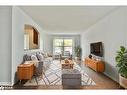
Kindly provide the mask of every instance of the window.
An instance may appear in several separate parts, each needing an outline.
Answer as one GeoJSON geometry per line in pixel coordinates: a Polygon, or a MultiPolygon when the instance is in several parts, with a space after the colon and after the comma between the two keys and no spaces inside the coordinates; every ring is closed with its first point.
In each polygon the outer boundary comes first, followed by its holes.
{"type": "Polygon", "coordinates": [[[65,51],[69,51],[71,55],[72,53],[72,43],[73,43],[72,39],[54,39],[53,44],[54,48],[53,52],[55,53],[53,54],[60,53],[61,54],[65,51]]]}
{"type": "Polygon", "coordinates": [[[69,51],[71,55],[72,53],[72,39],[64,39],[64,51],[69,51]]]}

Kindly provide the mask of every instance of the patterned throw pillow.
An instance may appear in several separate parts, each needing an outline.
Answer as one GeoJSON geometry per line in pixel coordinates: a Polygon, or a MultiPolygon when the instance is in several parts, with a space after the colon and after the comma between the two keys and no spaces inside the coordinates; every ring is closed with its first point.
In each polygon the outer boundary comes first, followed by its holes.
{"type": "Polygon", "coordinates": [[[40,53],[41,54],[36,54],[37,57],[39,61],[43,61],[44,60],[44,56],[40,53]]]}
{"type": "Polygon", "coordinates": [[[38,60],[36,56],[37,55],[31,55],[31,60],[34,61],[38,61],[38,60]]]}
{"type": "Polygon", "coordinates": [[[31,56],[27,54],[26,53],[23,57],[23,61],[30,61],[31,60],[31,56]]]}
{"type": "Polygon", "coordinates": [[[42,54],[44,58],[47,58],[48,57],[47,53],[39,53],[42,54]]]}
{"type": "Polygon", "coordinates": [[[45,58],[49,57],[48,56],[48,53],[45,53],[45,58]]]}

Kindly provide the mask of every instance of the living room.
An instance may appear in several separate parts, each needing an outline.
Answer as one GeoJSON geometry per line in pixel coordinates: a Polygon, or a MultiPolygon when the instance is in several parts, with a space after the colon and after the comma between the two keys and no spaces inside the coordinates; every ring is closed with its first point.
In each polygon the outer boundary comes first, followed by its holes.
{"type": "MultiPolygon", "coordinates": [[[[0,68],[0,84],[4,86],[10,86],[14,85],[17,81],[17,68],[23,61],[23,57],[26,52],[34,52],[41,51],[47,53],[53,57],[53,59],[57,59],[56,63],[61,61],[58,60],[60,56],[60,51],[70,51],[70,55],[72,55],[72,59],[75,59],[75,52],[74,48],[79,46],[81,49],[81,53],[79,57],[81,63],[77,65],[76,64],[77,68],[84,66],[85,59],[91,54],[90,45],[93,43],[101,42],[103,47],[103,54],[101,57],[91,56],[94,58],[104,61],[105,66],[104,71],[99,73],[93,70],[86,66],[84,67],[86,72],[85,76],[90,79],[92,84],[88,85],[88,89],[97,89],[96,85],[98,84],[94,79],[92,76],[98,76],[110,81],[109,84],[112,83],[117,86],[111,88],[112,89],[124,89],[119,87],[119,77],[118,68],[116,67],[116,63],[115,59],[117,50],[119,50],[120,46],[127,46],[126,41],[126,37],[127,7],[107,6],[50,6],[1,6],[0,9],[1,13],[0,16],[1,23],[0,21],[1,29],[0,42],[2,45],[0,48],[0,53],[2,65],[0,68]],[[26,25],[34,27],[39,33],[37,44],[38,42],[38,47],[35,49],[31,48],[30,50],[30,45],[24,45],[24,33],[26,25]],[[55,45],[55,40],[59,40],[57,42],[63,45],[55,45]],[[66,42],[70,44],[64,45],[66,42]],[[90,73],[95,74],[91,76],[90,73]]],[[[62,86],[58,87],[56,86],[46,88],[49,89],[53,88],[58,89],[58,88],[62,89],[62,86]]],[[[110,89],[108,86],[101,89],[110,89]]],[[[87,89],[84,85],[83,89],[87,89]]],[[[36,87],[39,85],[35,83],[36,87]]],[[[47,89],[42,87],[41,89],[47,89]]],[[[13,89],[15,88],[10,88],[13,89]]]]}

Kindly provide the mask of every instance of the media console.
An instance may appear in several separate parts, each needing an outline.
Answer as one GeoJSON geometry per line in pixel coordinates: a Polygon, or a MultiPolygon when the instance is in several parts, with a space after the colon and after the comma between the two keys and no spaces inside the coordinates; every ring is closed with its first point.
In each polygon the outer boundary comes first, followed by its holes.
{"type": "Polygon", "coordinates": [[[85,64],[89,67],[97,72],[104,72],[105,70],[105,63],[102,61],[97,60],[88,58],[85,58],[84,64],[85,64]]]}

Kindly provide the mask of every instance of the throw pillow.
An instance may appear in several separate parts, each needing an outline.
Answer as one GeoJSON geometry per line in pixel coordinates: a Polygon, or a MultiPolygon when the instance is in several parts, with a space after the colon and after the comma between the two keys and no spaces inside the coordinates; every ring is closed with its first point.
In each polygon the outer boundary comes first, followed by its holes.
{"type": "Polygon", "coordinates": [[[53,55],[48,53],[48,57],[53,57],[51,56],[53,55]]]}
{"type": "Polygon", "coordinates": [[[43,53],[41,54],[45,57],[43,58],[46,58],[48,57],[47,53],[43,53]]]}
{"type": "Polygon", "coordinates": [[[37,57],[39,61],[43,61],[44,60],[44,56],[40,53],[41,54],[36,54],[37,57]]]}
{"type": "Polygon", "coordinates": [[[38,61],[38,60],[36,56],[37,55],[31,55],[31,60],[34,61],[38,61]]]}
{"type": "Polygon", "coordinates": [[[23,57],[23,61],[30,61],[31,60],[31,56],[27,54],[26,53],[23,57]]]}

